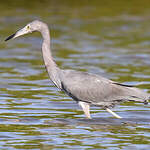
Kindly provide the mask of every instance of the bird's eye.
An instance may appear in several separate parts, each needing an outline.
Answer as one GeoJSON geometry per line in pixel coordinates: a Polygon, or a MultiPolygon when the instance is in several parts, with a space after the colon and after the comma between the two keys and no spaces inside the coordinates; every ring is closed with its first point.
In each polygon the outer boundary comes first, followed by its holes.
{"type": "Polygon", "coordinates": [[[28,31],[30,28],[30,26],[27,26],[28,31]]]}

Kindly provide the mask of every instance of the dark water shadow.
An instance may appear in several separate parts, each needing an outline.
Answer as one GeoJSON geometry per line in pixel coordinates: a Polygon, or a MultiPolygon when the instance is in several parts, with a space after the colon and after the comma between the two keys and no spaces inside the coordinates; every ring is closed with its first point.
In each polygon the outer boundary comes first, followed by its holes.
{"type": "Polygon", "coordinates": [[[112,118],[106,118],[102,117],[104,118],[100,117],[102,118],[85,119],[55,119],[51,121],[46,122],[49,124],[49,123],[54,124],[52,123],[59,125],[57,124],[72,125],[87,125],[85,126],[92,125],[115,125],[113,126],[118,125],[141,125],[139,124],[149,125],[150,123],[150,119],[144,118],[124,118],[120,119],[112,118]]]}

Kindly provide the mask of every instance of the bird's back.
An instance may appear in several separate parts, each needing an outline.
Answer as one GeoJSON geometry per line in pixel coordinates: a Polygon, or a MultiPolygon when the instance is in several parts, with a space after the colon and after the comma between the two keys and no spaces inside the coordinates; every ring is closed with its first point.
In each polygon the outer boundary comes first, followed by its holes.
{"type": "Polygon", "coordinates": [[[101,76],[85,72],[76,71],[72,70],[62,70],[61,73],[61,78],[62,90],[64,91],[75,100],[78,101],[84,101],[95,105],[99,105],[105,107],[109,107],[113,106],[117,103],[124,101],[134,101],[145,102],[145,104],[150,97],[150,95],[149,94],[137,88],[126,85],[120,84],[116,82],[110,80],[101,76]]]}

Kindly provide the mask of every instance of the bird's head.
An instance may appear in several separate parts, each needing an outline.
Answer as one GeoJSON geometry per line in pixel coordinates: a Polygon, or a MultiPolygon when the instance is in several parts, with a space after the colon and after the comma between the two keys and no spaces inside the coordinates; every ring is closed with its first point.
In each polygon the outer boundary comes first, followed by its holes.
{"type": "Polygon", "coordinates": [[[35,31],[40,31],[41,29],[41,27],[44,23],[40,21],[36,20],[33,21],[29,23],[23,28],[19,30],[15,33],[11,35],[7,38],[4,40],[7,41],[11,39],[13,39],[26,34],[31,33],[35,31]]]}

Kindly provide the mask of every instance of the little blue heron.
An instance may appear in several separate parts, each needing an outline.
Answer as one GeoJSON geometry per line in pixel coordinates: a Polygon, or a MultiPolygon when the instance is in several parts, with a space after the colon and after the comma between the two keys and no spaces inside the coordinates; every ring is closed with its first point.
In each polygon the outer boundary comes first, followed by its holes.
{"type": "Polygon", "coordinates": [[[150,94],[147,93],[137,88],[133,87],[132,86],[119,83],[113,81],[98,75],[85,72],[83,72],[72,70],[63,70],[58,67],[52,57],[50,46],[50,35],[49,30],[47,24],[37,20],[34,21],[28,24],[23,28],[7,38],[5,41],[18,37],[25,34],[31,33],[34,31],[39,31],[41,34],[43,38],[42,49],[43,57],[46,68],[50,78],[55,85],[57,87],[63,91],[80,105],[82,108],[86,117],[90,119],[91,118],[90,113],[90,105],[93,105],[100,106],[107,111],[117,118],[122,118],[111,110],[110,108],[114,107],[116,103],[117,104],[127,101],[132,101],[143,102],[144,104],[148,104],[148,100],[150,99],[150,94]]]}

